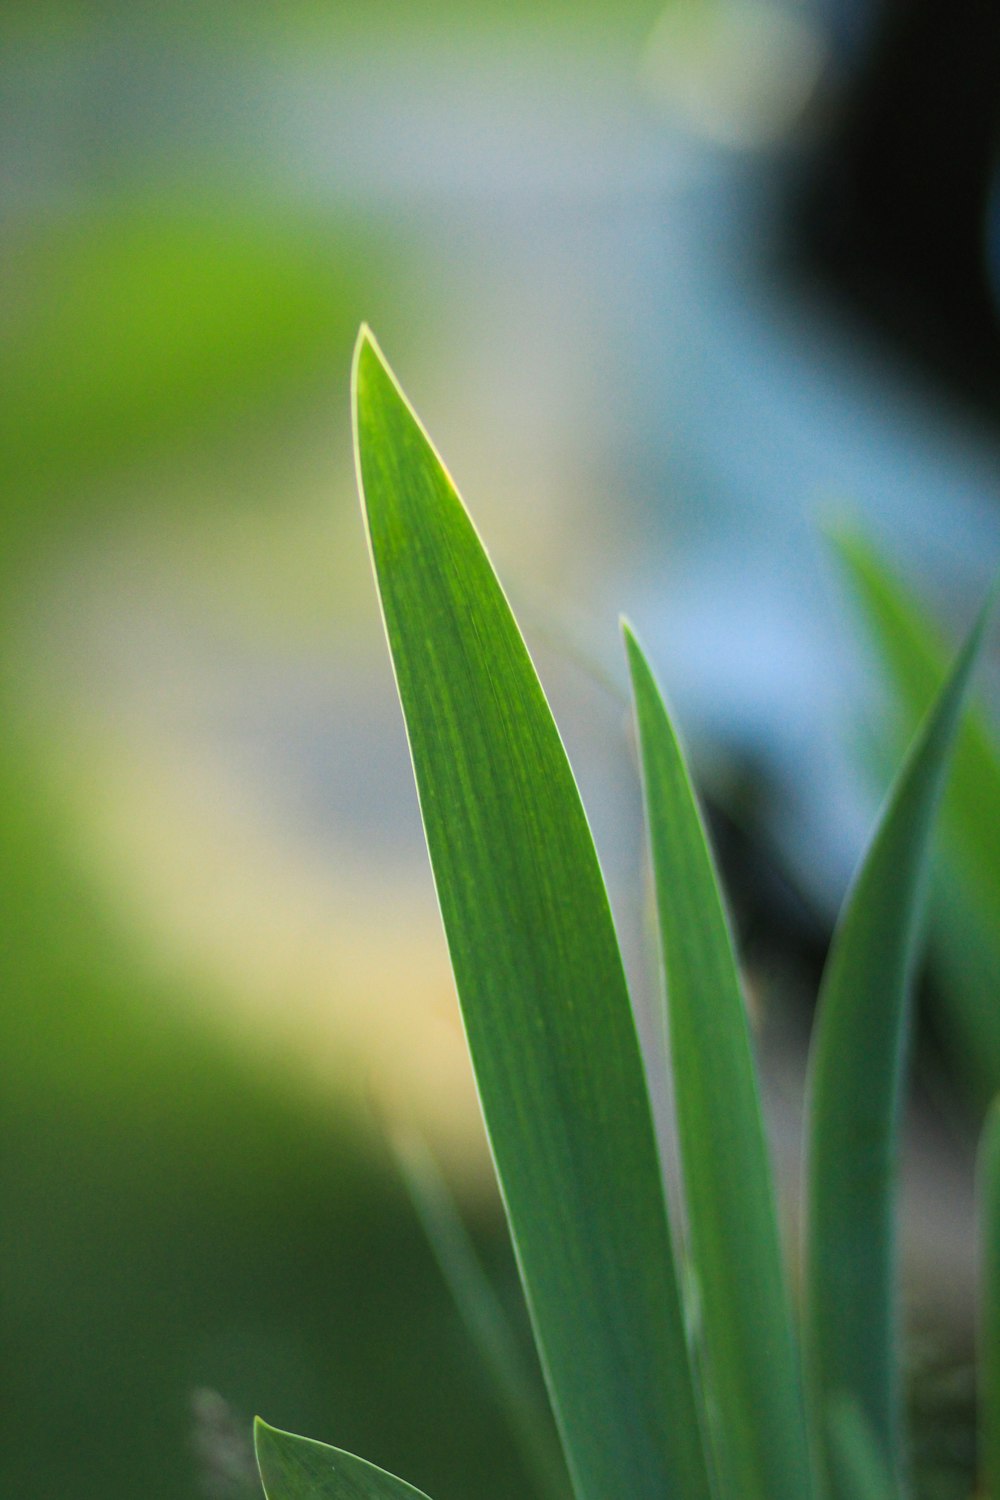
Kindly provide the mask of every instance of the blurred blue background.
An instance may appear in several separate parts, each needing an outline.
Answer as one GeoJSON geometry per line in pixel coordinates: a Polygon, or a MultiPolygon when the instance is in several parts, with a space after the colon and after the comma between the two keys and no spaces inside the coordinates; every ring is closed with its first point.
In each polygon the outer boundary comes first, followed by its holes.
{"type": "MultiPolygon", "coordinates": [[[[846,513],[862,523],[954,633],[966,625],[1000,555],[996,202],[998,24],[984,6],[959,19],[931,0],[646,0],[522,3],[136,5],[9,0],[0,17],[0,484],[4,1055],[0,1269],[0,1489],[41,1499],[250,1495],[239,1421],[250,1412],[359,1450],[443,1499],[524,1495],[527,1482],[381,1142],[385,1119],[415,1123],[443,1163],[522,1338],[526,1336],[469,1078],[354,493],[346,380],[357,324],[370,321],[473,508],[537,656],[582,782],[645,1015],[641,834],[615,620],[625,609],[645,635],[680,715],[713,807],[760,1011],[776,1147],[790,1186],[810,987],[878,791],[858,752],[881,702],[823,528],[846,513]]],[[[965,1138],[918,1122],[911,1261],[916,1291],[965,1339],[973,1274],[965,1138]]]]}

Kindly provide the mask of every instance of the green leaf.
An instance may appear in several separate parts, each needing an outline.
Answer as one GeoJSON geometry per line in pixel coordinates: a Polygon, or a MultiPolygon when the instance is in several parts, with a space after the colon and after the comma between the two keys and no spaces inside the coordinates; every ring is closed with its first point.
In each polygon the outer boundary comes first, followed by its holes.
{"type": "Polygon", "coordinates": [[[651,670],[630,628],[623,626],[634,695],[668,1004],[669,1037],[693,1269],[700,1292],[705,1364],[718,1419],[717,1466],[724,1496],[737,1500],[803,1500],[812,1490],[799,1364],[781,1250],[774,1193],[743,994],[715,869],[683,753],[651,670]]]}
{"type": "Polygon", "coordinates": [[[385,625],[408,733],[425,831],[477,1081],[533,1324],[576,1493],[583,1500],[704,1500],[709,1491],[649,1100],[623,969],[600,868],[569,763],[520,633],[479,538],[443,465],[366,329],[361,331],[354,360],[355,430],[359,475],[385,625]]]}
{"type": "Polygon", "coordinates": [[[266,1500],[427,1500],[426,1495],[403,1481],[356,1457],[336,1448],[275,1429],[257,1418],[254,1425],[256,1454],[266,1500]]]}
{"type": "Polygon", "coordinates": [[[979,1209],[981,1225],[981,1302],[979,1348],[979,1413],[980,1491],[985,1496],[1000,1496],[1000,1102],[998,1098],[988,1113],[981,1139],[978,1164],[979,1209]]]}
{"type": "Polygon", "coordinates": [[[894,1187],[901,1085],[907,1028],[907,995],[915,956],[919,906],[927,866],[930,836],[964,696],[986,622],[984,609],[918,735],[888,799],[872,843],[845,902],[824,975],[810,1061],[810,1100],[808,1116],[805,1312],[806,1365],[817,1443],[831,1469],[826,1417],[830,1400],[845,1395],[858,1403],[895,1485],[900,1484],[900,1391],[894,1226],[894,1187]]]}
{"type": "Polygon", "coordinates": [[[541,1391],[537,1370],[528,1367],[497,1294],[482,1265],[456,1205],[432,1155],[422,1138],[413,1132],[394,1131],[391,1142],[401,1174],[429,1244],[486,1374],[492,1383],[529,1472],[534,1476],[539,1495],[563,1498],[567,1491],[567,1475],[541,1391]]]}
{"type": "MultiPolygon", "coordinates": [[[[986,1103],[1000,1088],[1000,1008],[993,999],[1000,989],[1000,856],[996,832],[1000,824],[1000,749],[981,709],[973,706],[966,715],[958,739],[942,813],[942,846],[948,867],[934,894],[934,951],[946,979],[941,998],[947,1010],[945,1031],[964,1072],[980,1099],[986,1103]]],[[[908,738],[945,677],[948,654],[942,638],[917,599],[900,583],[866,537],[850,529],[835,534],[835,545],[891,688],[899,722],[908,738]]]]}
{"type": "Polygon", "coordinates": [[[854,1500],[896,1500],[896,1495],[870,1426],[854,1401],[842,1396],[831,1402],[828,1417],[828,1426],[833,1457],[844,1493],[854,1500]]]}

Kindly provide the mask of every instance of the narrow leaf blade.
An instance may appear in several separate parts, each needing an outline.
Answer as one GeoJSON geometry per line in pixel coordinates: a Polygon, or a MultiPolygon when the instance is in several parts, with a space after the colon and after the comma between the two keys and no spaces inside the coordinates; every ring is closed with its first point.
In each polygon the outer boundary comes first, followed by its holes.
{"type": "MultiPolygon", "coordinates": [[[[940,999],[948,1007],[946,1033],[979,1100],[987,1103],[1000,1088],[1000,1008],[993,1002],[1000,985],[1000,860],[997,831],[1000,827],[1000,749],[981,709],[972,704],[960,729],[941,817],[942,851],[946,860],[946,875],[934,892],[934,949],[947,981],[940,999]]],[[[897,717],[907,736],[912,733],[947,673],[948,651],[931,618],[862,533],[844,529],[833,540],[891,690],[897,717]]]]}
{"type": "Polygon", "coordinates": [[[980,1144],[978,1172],[981,1255],[981,1299],[979,1341],[979,1443],[980,1490],[984,1496],[1000,1496],[1000,1102],[998,1098],[988,1113],[980,1144]]]}
{"type": "Polygon", "coordinates": [[[426,1494],[365,1461],[336,1448],[275,1429],[257,1418],[254,1425],[256,1455],[266,1500],[427,1500],[426,1494]]]}
{"type": "Polygon", "coordinates": [[[539,1348],[575,1488],[580,1499],[701,1500],[709,1493],[645,1078],[607,895],[572,772],[527,651],[482,545],[446,471],[367,331],[361,331],[354,373],[357,466],[387,635],[406,723],[426,836],[480,1095],[539,1348]]]}
{"type": "Polygon", "coordinates": [[[831,1471],[826,1415],[831,1400],[845,1395],[856,1402],[872,1433],[895,1486],[901,1484],[900,1389],[894,1224],[894,1188],[901,1086],[907,1029],[907,997],[916,948],[918,917],[932,828],[967,686],[985,625],[984,610],[922,726],[887,801],[874,838],[843,908],[824,976],[810,1060],[810,1103],[807,1122],[806,1365],[817,1442],[831,1471]]]}
{"type": "Polygon", "coordinates": [[[803,1500],[812,1491],[800,1370],[780,1244],[775,1199],[743,993],[714,864],[681,746],[646,658],[627,624],[623,626],[632,681],[666,985],[670,1046],[693,1270],[700,1290],[706,1366],[718,1415],[717,1460],[724,1495],[735,1500],[803,1500]]]}

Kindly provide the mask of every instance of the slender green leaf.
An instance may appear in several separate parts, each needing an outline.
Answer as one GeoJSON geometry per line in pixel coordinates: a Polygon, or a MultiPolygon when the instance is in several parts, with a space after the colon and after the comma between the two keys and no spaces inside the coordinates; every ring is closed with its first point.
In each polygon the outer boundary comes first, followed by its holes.
{"type": "Polygon", "coordinates": [[[449,476],[367,331],[361,330],[354,363],[355,429],[359,476],[388,641],[407,727],[423,820],[478,1086],[539,1348],[579,1500],[702,1500],[709,1492],[645,1077],[606,891],[572,773],[532,664],[492,567],[449,476]]]}
{"type": "Polygon", "coordinates": [[[897,1493],[893,1487],[869,1423],[865,1419],[855,1401],[842,1396],[830,1402],[828,1425],[832,1452],[843,1492],[854,1500],[896,1500],[897,1493]]]}
{"type": "Polygon", "coordinates": [[[744,999],[716,872],[681,747],[647,660],[628,626],[623,626],[633,689],[666,984],[670,1047],[693,1267],[700,1291],[706,1369],[718,1415],[717,1464],[724,1495],[735,1500],[804,1500],[812,1488],[799,1363],[780,1244],[775,1199],[744,999]]]}
{"type": "Polygon", "coordinates": [[[830,1400],[843,1394],[857,1402],[896,1485],[901,1483],[899,1362],[894,1231],[894,1186],[902,1073],[907,1029],[907,995],[915,954],[919,908],[931,833],[964,696],[985,625],[984,610],[922,727],[887,801],[874,838],[843,908],[824,976],[810,1062],[810,1104],[807,1124],[806,1335],[807,1373],[817,1441],[831,1470],[826,1417],[830,1400]]]}
{"type": "MultiPolygon", "coordinates": [[[[994,1001],[1000,985],[1000,748],[981,709],[972,705],[959,734],[941,818],[945,876],[934,891],[934,952],[946,979],[941,1002],[947,1006],[946,1033],[973,1088],[987,1102],[1000,1087],[1000,1007],[994,1001]]],[[[944,641],[917,599],[906,589],[863,534],[846,530],[835,534],[834,542],[892,690],[899,724],[908,738],[946,675],[948,655],[944,641]]]]}
{"type": "Polygon", "coordinates": [[[257,1418],[254,1425],[256,1454],[266,1500],[428,1500],[422,1492],[367,1462],[336,1448],[275,1429],[257,1418]]]}
{"type": "Polygon", "coordinates": [[[392,1143],[400,1171],[426,1237],[479,1357],[484,1374],[491,1382],[540,1495],[563,1498],[567,1491],[566,1469],[557,1445],[536,1370],[529,1369],[499,1299],[481,1263],[455,1203],[433,1157],[422,1138],[413,1132],[393,1132],[392,1143]]]}
{"type": "Polygon", "coordinates": [[[980,1486],[983,1496],[1000,1497],[1000,1102],[998,1098],[988,1113],[981,1140],[978,1168],[979,1206],[981,1225],[981,1303],[979,1345],[979,1418],[980,1486]]]}

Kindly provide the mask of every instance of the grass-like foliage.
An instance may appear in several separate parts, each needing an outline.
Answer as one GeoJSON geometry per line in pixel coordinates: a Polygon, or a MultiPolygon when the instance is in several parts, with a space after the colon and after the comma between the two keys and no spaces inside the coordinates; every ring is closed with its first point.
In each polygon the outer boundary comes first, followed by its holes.
{"type": "MultiPolygon", "coordinates": [[[[640,1048],[603,878],[572,772],[527,650],[487,555],[450,477],[367,330],[357,341],[353,386],[357,469],[385,626],[405,720],[430,856],[483,1109],[539,1351],[575,1497],[584,1500],[899,1500],[908,1493],[899,1386],[898,1280],[893,1231],[899,1100],[920,897],[931,830],[985,618],[980,618],[916,733],[844,907],[823,985],[812,1060],[808,1119],[803,1341],[796,1334],[741,982],[720,887],[680,743],[641,646],[625,626],[659,921],[687,1227],[683,1252],[670,1225],[640,1048]]],[[[258,1457],[268,1500],[411,1500],[419,1491],[346,1453],[257,1424],[258,1457]]],[[[997,1305],[997,1127],[983,1150],[989,1308],[997,1305]]],[[[425,1210],[461,1296],[476,1278],[454,1226],[425,1189],[425,1210]]],[[[989,1329],[983,1341],[988,1403],[996,1407],[1000,1343],[989,1329]]],[[[483,1340],[504,1380],[509,1372],[488,1324],[483,1340]]],[[[995,1437],[984,1445],[991,1470],[997,1466],[995,1437]]]]}
{"type": "MultiPolygon", "coordinates": [[[[967,1092],[984,1107],[1000,1089],[1000,936],[1000,743],[983,707],[974,704],[964,716],[941,818],[942,867],[933,893],[932,934],[935,962],[942,978],[938,997],[943,1009],[942,1030],[967,1092]]],[[[862,533],[846,529],[835,536],[836,548],[889,689],[890,712],[882,717],[885,743],[875,747],[882,754],[906,742],[946,676],[948,653],[935,622],[862,533]]]]}

